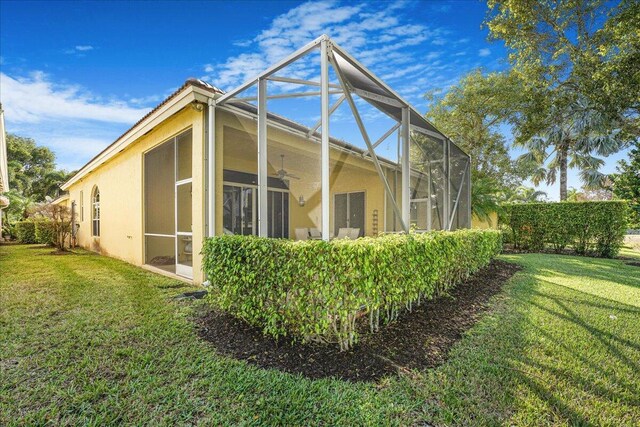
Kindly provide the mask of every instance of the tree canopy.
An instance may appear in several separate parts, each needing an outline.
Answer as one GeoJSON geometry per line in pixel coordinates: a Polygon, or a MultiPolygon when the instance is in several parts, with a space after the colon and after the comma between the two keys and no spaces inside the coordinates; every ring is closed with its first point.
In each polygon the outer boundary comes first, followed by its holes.
{"type": "Polygon", "coordinates": [[[529,150],[525,159],[533,166],[533,181],[556,182],[556,172],[560,173],[560,199],[567,198],[567,167],[580,169],[583,181],[588,185],[600,184],[604,177],[597,171],[602,161],[593,155],[606,156],[621,149],[640,135],[639,117],[640,95],[640,17],[638,2],[623,0],[613,7],[611,3],[603,0],[545,1],[509,0],[489,0],[490,9],[486,22],[492,39],[503,40],[509,51],[510,72],[517,81],[520,94],[517,110],[510,120],[514,127],[515,142],[529,150]]]}
{"type": "Polygon", "coordinates": [[[472,179],[487,178],[495,182],[498,187],[511,185],[520,181],[521,175],[509,155],[509,149],[506,139],[500,129],[515,112],[516,103],[512,101],[519,97],[517,83],[511,75],[502,73],[483,74],[481,70],[476,70],[463,78],[443,96],[437,96],[433,92],[426,95],[429,102],[426,117],[473,158],[472,179]]]}
{"type": "Polygon", "coordinates": [[[9,187],[22,196],[30,198],[35,202],[44,201],[47,196],[56,197],[59,191],[59,186],[70,176],[68,172],[56,169],[55,155],[48,147],[38,146],[32,138],[28,138],[9,133],[7,137],[7,148],[9,183],[9,187]]]}
{"type": "Polygon", "coordinates": [[[12,225],[16,221],[26,219],[32,212],[34,208],[49,198],[56,198],[59,194],[61,185],[73,174],[56,168],[55,155],[49,148],[37,145],[33,139],[9,133],[7,137],[7,149],[9,184],[10,189],[6,194],[10,201],[9,206],[2,211],[7,220],[2,223],[9,235],[13,235],[12,225]]]}

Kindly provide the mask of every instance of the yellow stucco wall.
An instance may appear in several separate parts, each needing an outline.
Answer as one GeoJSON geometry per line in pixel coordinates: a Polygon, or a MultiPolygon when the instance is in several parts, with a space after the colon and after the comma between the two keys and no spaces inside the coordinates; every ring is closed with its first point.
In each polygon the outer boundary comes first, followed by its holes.
{"type": "MultiPolygon", "coordinates": [[[[193,197],[192,212],[193,254],[200,253],[204,236],[204,154],[203,113],[187,107],[157,126],[150,132],[137,140],[117,155],[69,187],[69,201],[76,201],[80,227],[78,233],[78,244],[85,248],[139,265],[144,264],[143,153],[192,127],[193,145],[192,157],[193,197]],[[96,185],[100,190],[101,228],[100,237],[92,237],[91,232],[91,194],[96,185]]],[[[202,283],[201,257],[194,256],[193,260],[194,282],[202,283]]]]}
{"type": "Polygon", "coordinates": [[[490,215],[490,222],[480,220],[474,216],[472,216],[472,228],[477,229],[487,229],[491,228],[496,229],[498,225],[498,220],[497,213],[493,211],[490,215]]]}

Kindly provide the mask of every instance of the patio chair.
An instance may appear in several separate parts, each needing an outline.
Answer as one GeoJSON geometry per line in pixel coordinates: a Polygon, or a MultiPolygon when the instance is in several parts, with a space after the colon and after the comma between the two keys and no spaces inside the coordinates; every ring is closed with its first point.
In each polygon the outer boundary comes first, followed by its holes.
{"type": "Polygon", "coordinates": [[[339,239],[350,238],[350,228],[339,228],[338,235],[337,233],[336,239],[339,239]]]}
{"type": "Polygon", "coordinates": [[[355,239],[359,238],[360,230],[360,228],[350,228],[350,231],[349,238],[352,239],[356,240],[355,239]]]}
{"type": "Polygon", "coordinates": [[[311,239],[316,240],[322,239],[322,235],[318,228],[311,228],[310,227],[309,232],[311,239]]]}
{"type": "Polygon", "coordinates": [[[295,236],[297,241],[301,240],[305,241],[308,240],[309,236],[309,229],[307,228],[296,228],[295,231],[295,236]]]}

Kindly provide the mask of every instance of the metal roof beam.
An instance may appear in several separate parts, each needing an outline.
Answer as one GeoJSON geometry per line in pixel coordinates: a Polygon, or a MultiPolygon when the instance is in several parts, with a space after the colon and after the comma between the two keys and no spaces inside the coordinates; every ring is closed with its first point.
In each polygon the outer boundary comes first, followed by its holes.
{"type": "MultiPolygon", "coordinates": [[[[372,147],[375,149],[378,146],[391,135],[394,131],[398,129],[401,125],[400,123],[397,123],[383,135],[374,143],[372,147]]],[[[369,150],[365,150],[365,152],[361,155],[365,157],[371,154],[369,154],[369,150]]]]}
{"type": "MultiPolygon", "coordinates": [[[[279,99],[296,98],[310,96],[320,96],[322,91],[306,91],[308,92],[285,93],[281,94],[269,95],[265,98],[269,100],[272,99],[279,99]]],[[[239,101],[243,102],[256,101],[259,97],[252,97],[234,98],[233,101],[239,101]]],[[[328,92],[330,94],[343,94],[342,90],[333,90],[328,92]]]]}
{"type": "Polygon", "coordinates": [[[440,142],[444,142],[445,141],[445,137],[444,136],[440,134],[413,124],[411,126],[411,130],[425,135],[436,139],[440,142]]]}
{"type": "MultiPolygon", "coordinates": [[[[322,86],[320,82],[291,78],[275,76],[271,76],[271,77],[266,78],[271,81],[288,83],[301,85],[305,85],[318,87],[322,86]]],[[[330,82],[329,87],[334,88],[340,89],[342,87],[337,84],[331,84],[330,82]]]]}
{"type": "Polygon", "coordinates": [[[405,107],[401,102],[395,99],[385,96],[371,92],[355,88],[352,88],[352,91],[361,97],[368,99],[373,101],[380,102],[396,107],[401,108],[405,107]]]}
{"type": "MultiPolygon", "coordinates": [[[[343,92],[343,94],[334,104],[329,110],[329,115],[330,117],[346,98],[344,94],[343,92]]],[[[307,134],[308,138],[309,137],[314,134],[321,125],[321,119],[316,122],[314,126],[310,128],[307,134]]]]}
{"type": "Polygon", "coordinates": [[[215,100],[216,105],[221,105],[226,101],[234,97],[241,92],[257,83],[259,79],[266,78],[270,76],[291,63],[306,55],[313,50],[319,47],[323,40],[328,40],[328,36],[322,35],[316,39],[272,66],[257,76],[221,96],[215,100]]]}

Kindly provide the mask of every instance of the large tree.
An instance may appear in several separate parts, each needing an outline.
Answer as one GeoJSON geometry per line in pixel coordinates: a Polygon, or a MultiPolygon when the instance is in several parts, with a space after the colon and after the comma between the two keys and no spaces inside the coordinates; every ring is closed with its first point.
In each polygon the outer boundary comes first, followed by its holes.
{"type": "Polygon", "coordinates": [[[33,139],[19,136],[14,134],[7,134],[7,148],[9,185],[10,191],[6,194],[10,200],[10,205],[1,212],[6,219],[2,222],[7,234],[12,235],[13,231],[12,225],[17,221],[25,219],[33,213],[33,208],[39,203],[45,201],[47,197],[54,198],[59,195],[60,185],[66,181],[72,173],[56,169],[55,155],[49,148],[37,145],[33,139]]]}
{"type": "Polygon", "coordinates": [[[640,135],[640,3],[636,0],[624,0],[619,2],[617,7],[609,9],[606,22],[596,34],[598,47],[596,52],[589,51],[590,55],[585,57],[581,62],[579,79],[585,93],[592,103],[598,107],[602,114],[606,114],[614,118],[621,118],[623,131],[635,136],[640,135]]]}
{"type": "Polygon", "coordinates": [[[475,70],[463,78],[445,94],[437,95],[433,92],[426,94],[429,103],[427,117],[435,126],[446,134],[458,145],[471,156],[472,160],[472,214],[482,220],[488,220],[489,214],[499,209],[499,204],[503,199],[508,188],[518,186],[528,172],[517,168],[517,164],[510,158],[508,144],[501,128],[515,112],[514,108],[519,104],[515,101],[520,97],[517,83],[513,76],[507,73],[484,73],[480,70],[475,70]]]}
{"type": "Polygon", "coordinates": [[[528,155],[522,159],[537,165],[533,178],[537,181],[555,182],[558,172],[560,176],[560,197],[563,201],[567,197],[566,168],[574,167],[580,170],[585,184],[596,185],[604,178],[598,171],[601,161],[595,155],[606,156],[618,150],[630,141],[638,137],[638,103],[640,91],[638,49],[640,35],[634,23],[638,18],[637,2],[624,0],[612,7],[611,2],[583,0],[561,1],[489,0],[490,13],[486,22],[493,38],[503,40],[508,49],[514,78],[518,79],[521,96],[517,113],[512,118],[516,138],[515,142],[528,150],[528,155]]]}
{"type": "Polygon", "coordinates": [[[531,165],[532,173],[531,178],[536,185],[545,180],[549,184],[555,183],[559,173],[560,200],[567,200],[567,173],[569,168],[580,170],[580,177],[586,188],[601,188],[605,183],[607,177],[598,170],[604,163],[601,157],[606,157],[618,151],[630,142],[628,135],[619,128],[611,129],[612,122],[598,110],[591,107],[586,99],[581,98],[563,106],[563,102],[553,103],[548,109],[548,115],[542,129],[525,140],[516,140],[516,144],[525,148],[527,152],[518,158],[520,163],[531,165]]]}
{"type": "Polygon", "coordinates": [[[9,186],[22,196],[31,199],[36,202],[44,201],[47,196],[55,198],[58,194],[60,185],[69,177],[69,173],[63,170],[56,170],[55,155],[49,148],[37,145],[33,139],[8,133],[7,138],[7,147],[9,186]]]}
{"type": "Polygon", "coordinates": [[[494,181],[498,187],[507,186],[520,182],[518,171],[509,155],[509,147],[500,127],[515,113],[514,107],[518,104],[513,101],[520,96],[516,81],[510,74],[502,73],[483,74],[481,70],[475,70],[464,77],[444,95],[437,96],[432,92],[426,95],[429,102],[426,117],[472,157],[473,161],[472,179],[488,178],[494,181]]]}

